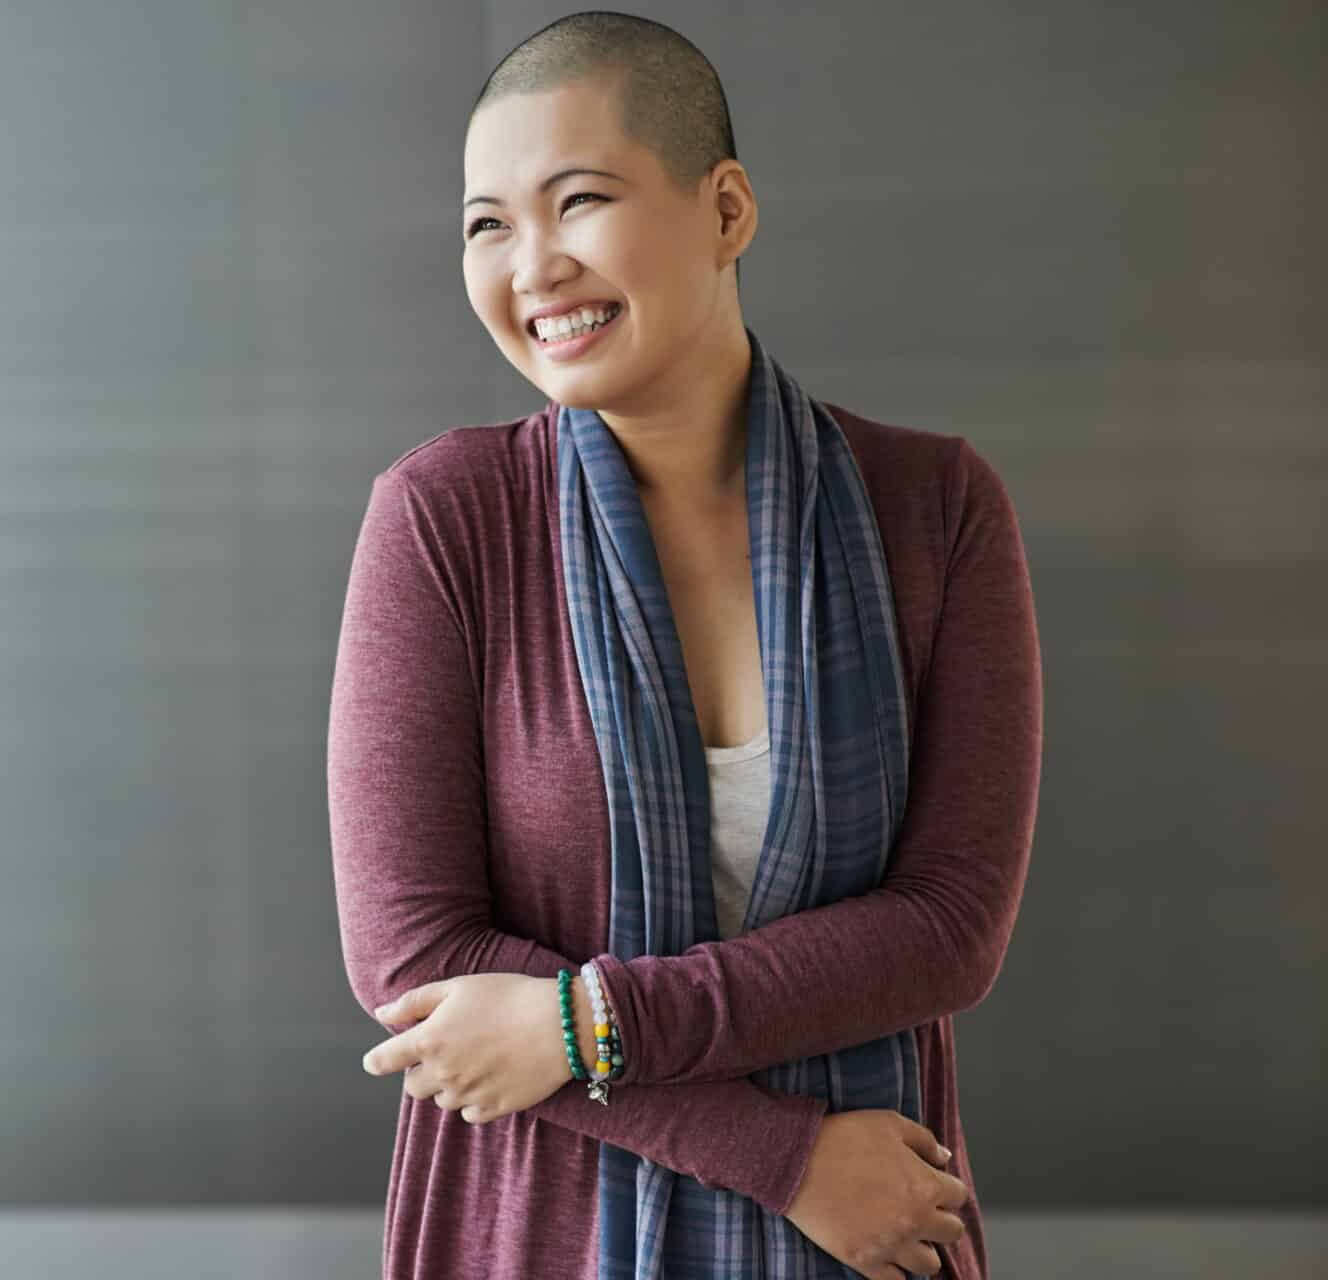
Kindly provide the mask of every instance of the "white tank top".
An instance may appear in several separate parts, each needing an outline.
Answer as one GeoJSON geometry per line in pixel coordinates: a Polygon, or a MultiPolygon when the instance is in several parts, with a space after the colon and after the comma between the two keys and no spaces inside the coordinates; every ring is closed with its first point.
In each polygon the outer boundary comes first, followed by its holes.
{"type": "Polygon", "coordinates": [[[756,870],[769,813],[771,797],[769,726],[751,740],[738,746],[705,748],[710,787],[711,824],[710,855],[718,924],[722,939],[739,935],[756,870]]]}

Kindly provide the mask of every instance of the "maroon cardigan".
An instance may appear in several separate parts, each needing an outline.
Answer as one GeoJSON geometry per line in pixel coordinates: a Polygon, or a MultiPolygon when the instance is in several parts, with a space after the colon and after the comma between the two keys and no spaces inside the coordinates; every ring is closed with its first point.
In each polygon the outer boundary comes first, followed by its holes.
{"type": "Polygon", "coordinates": [[[907,815],[880,888],[671,956],[622,960],[606,953],[611,869],[606,791],[567,616],[558,516],[555,403],[518,421],[454,428],[411,449],[375,477],[350,568],[331,694],[327,763],[332,856],[342,947],[351,990],[366,1012],[406,989],[456,975],[498,971],[548,977],[595,957],[620,1028],[628,1070],[605,1108],[574,1081],[531,1109],[479,1126],[403,1092],[386,1200],[384,1280],[538,1276],[543,1280],[596,1280],[598,1144],[609,1142],[783,1213],[799,1186],[827,1102],[764,1089],[745,1075],[770,1063],[837,1050],[913,1026],[921,1054],[923,1121],[955,1155],[948,1168],[970,1187],[962,1242],[937,1249],[952,1280],[986,1280],[988,1272],[978,1195],[960,1121],[952,1019],[991,991],[1012,934],[1031,852],[1041,766],[1042,672],[1032,593],[1017,516],[997,471],[963,438],[874,422],[828,404],[854,452],[877,516],[895,598],[912,736],[907,815]]]}

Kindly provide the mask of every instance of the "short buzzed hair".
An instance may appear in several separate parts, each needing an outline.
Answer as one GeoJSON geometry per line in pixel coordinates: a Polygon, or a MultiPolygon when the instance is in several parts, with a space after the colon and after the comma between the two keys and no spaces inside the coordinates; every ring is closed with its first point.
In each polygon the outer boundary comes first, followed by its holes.
{"type": "MultiPolygon", "coordinates": [[[[512,94],[542,92],[598,78],[616,79],[619,91],[619,123],[624,136],[653,150],[668,178],[681,194],[692,195],[701,179],[722,159],[737,157],[728,104],[716,70],[698,48],[672,28],[652,20],[612,11],[586,11],[563,16],[530,36],[508,53],[488,76],[471,110],[467,127],[481,107],[512,94]]],[[[735,275],[740,283],[740,262],[735,260],[735,275]]]]}

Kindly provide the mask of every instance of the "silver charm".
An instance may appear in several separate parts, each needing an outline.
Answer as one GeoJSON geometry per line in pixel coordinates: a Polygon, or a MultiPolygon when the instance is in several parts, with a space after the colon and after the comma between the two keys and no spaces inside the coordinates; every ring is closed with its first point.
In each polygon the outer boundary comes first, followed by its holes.
{"type": "Polygon", "coordinates": [[[588,1094],[592,1098],[607,1106],[609,1102],[608,1096],[609,1090],[607,1083],[603,1081],[597,1080],[591,1083],[588,1087],[588,1094]]]}

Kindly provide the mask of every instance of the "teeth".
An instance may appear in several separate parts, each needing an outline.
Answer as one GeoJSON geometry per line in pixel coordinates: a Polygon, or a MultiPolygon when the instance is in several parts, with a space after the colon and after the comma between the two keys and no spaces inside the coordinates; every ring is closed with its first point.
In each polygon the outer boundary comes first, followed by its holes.
{"type": "Polygon", "coordinates": [[[620,304],[615,303],[600,309],[584,307],[553,319],[536,319],[535,324],[536,332],[541,341],[556,340],[578,335],[595,326],[604,324],[621,310],[620,304]]]}

